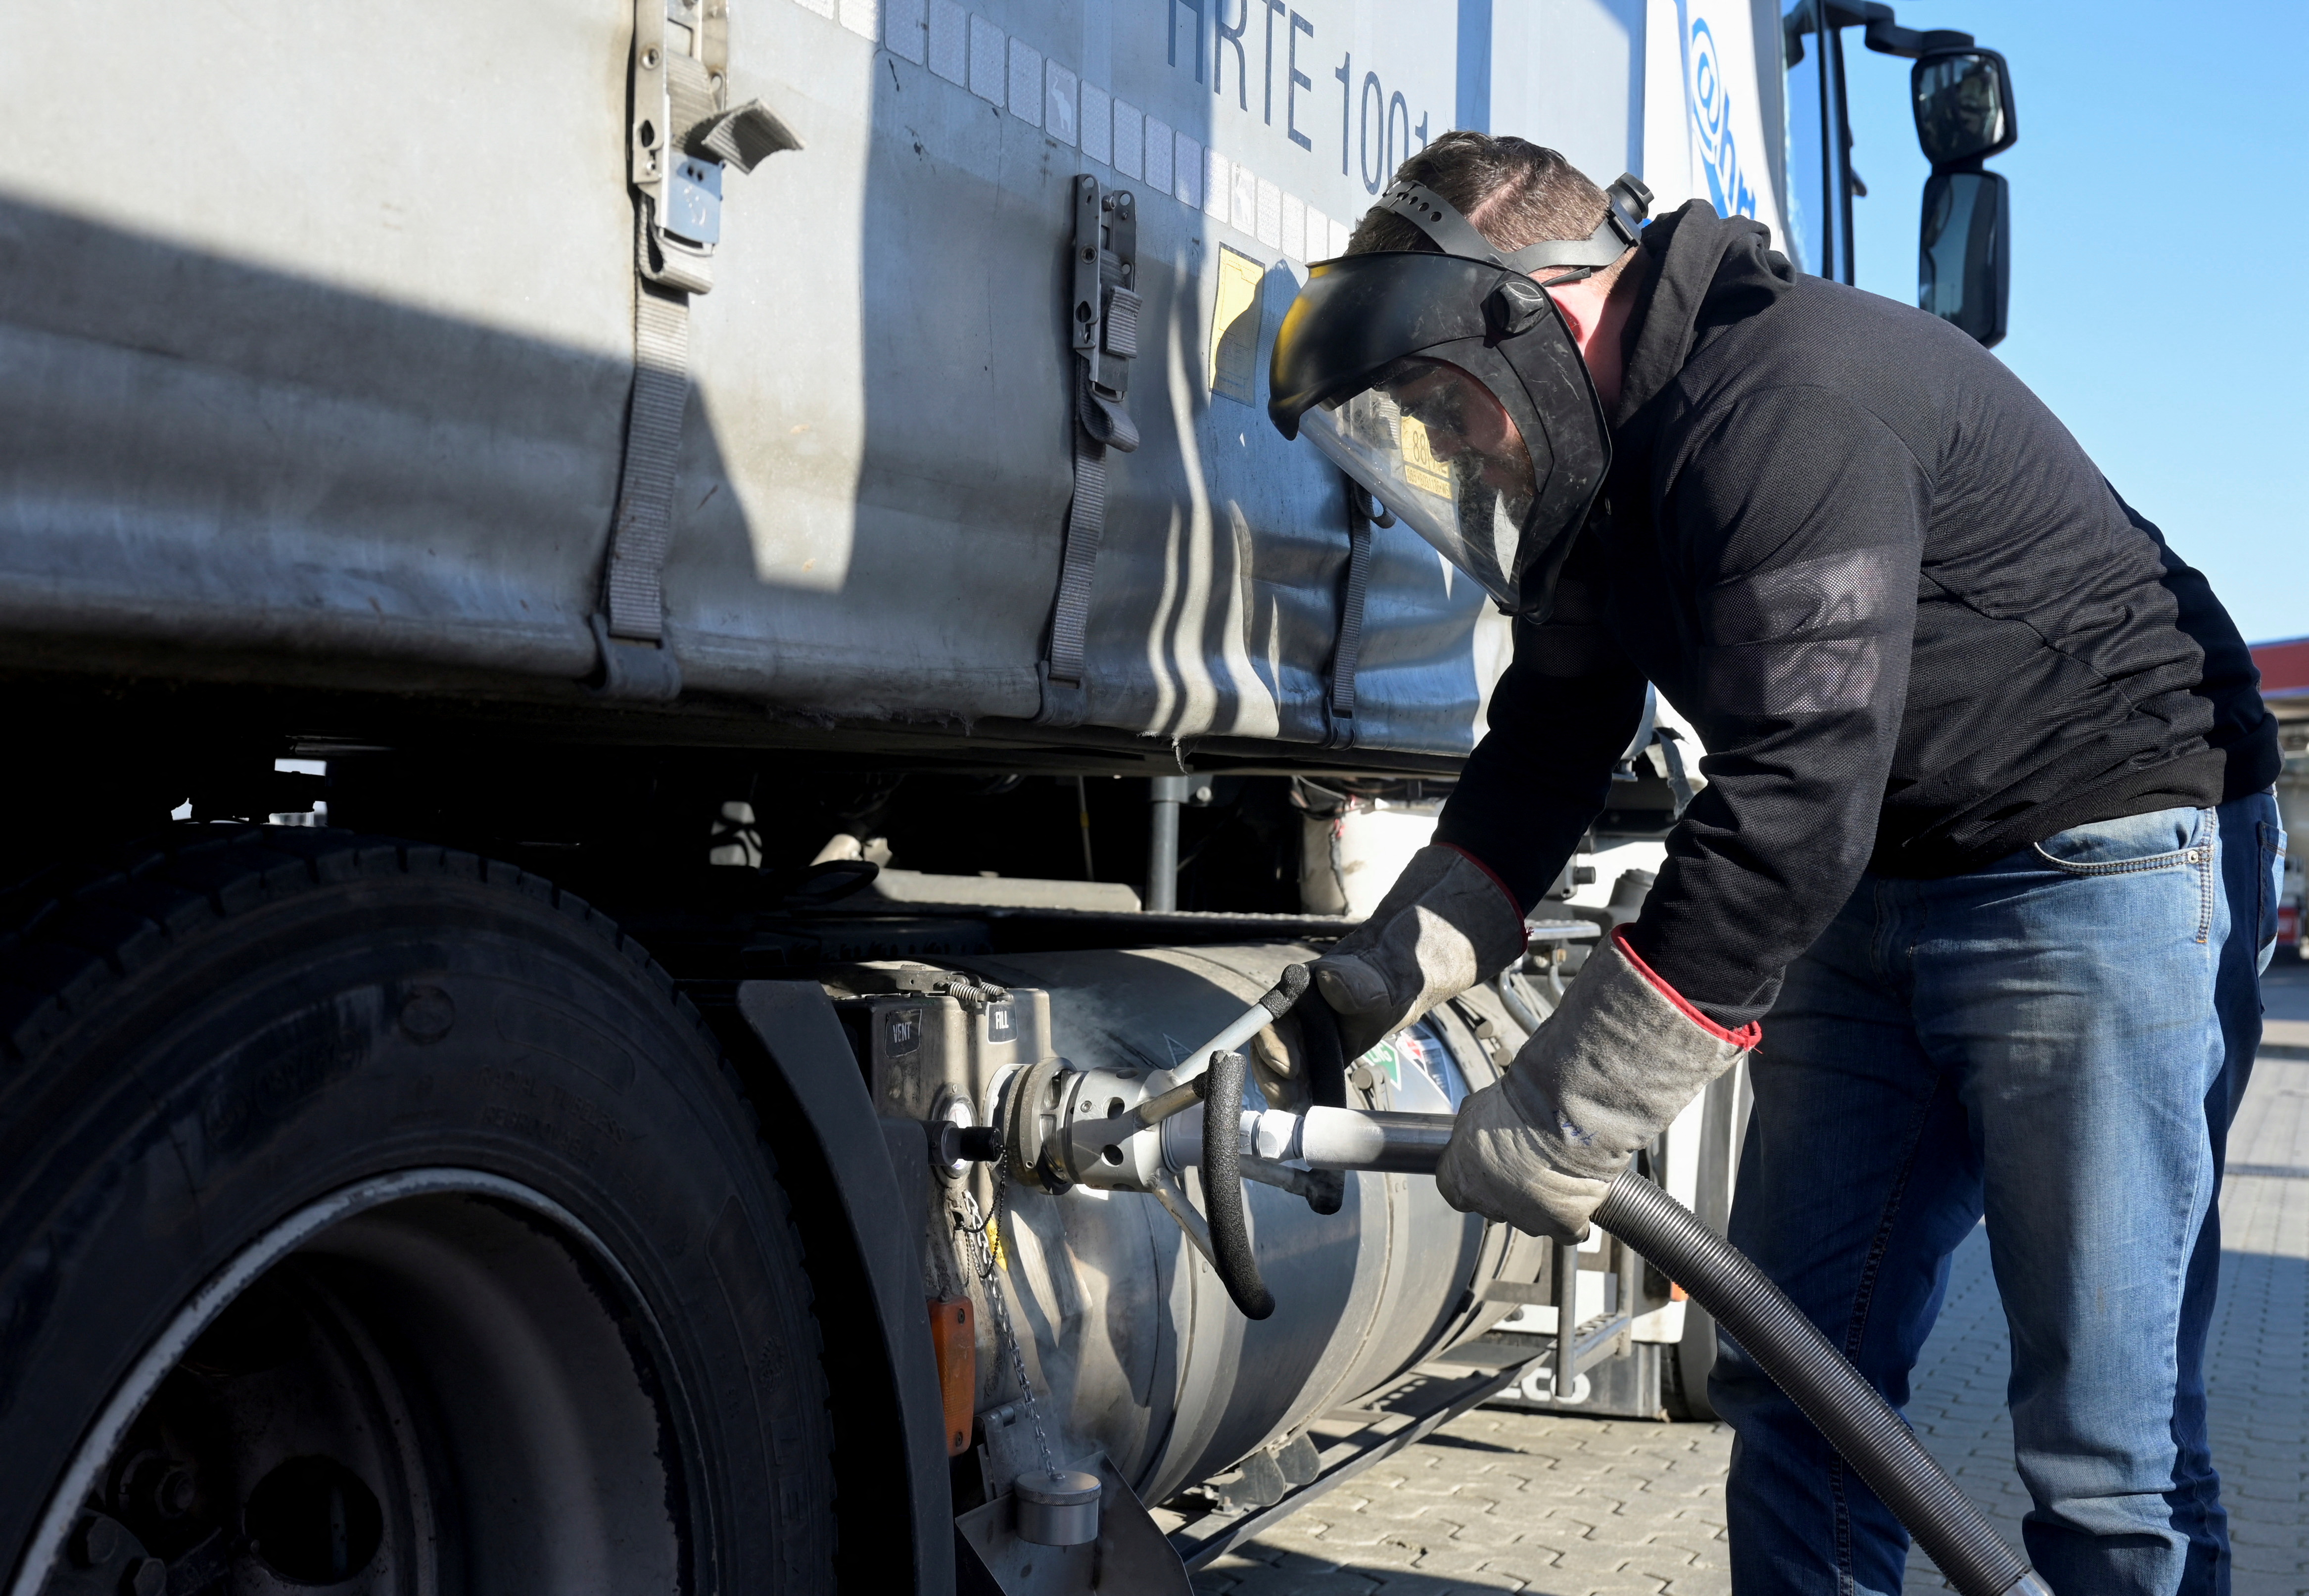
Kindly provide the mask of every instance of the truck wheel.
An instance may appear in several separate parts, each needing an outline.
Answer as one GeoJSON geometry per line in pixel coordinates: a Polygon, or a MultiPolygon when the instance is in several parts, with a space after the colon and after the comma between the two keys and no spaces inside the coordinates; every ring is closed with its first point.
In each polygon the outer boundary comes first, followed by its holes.
{"type": "Polygon", "coordinates": [[[16,1596],[272,1589],[272,1580],[359,1592],[830,1592],[835,1526],[827,1395],[801,1253],[768,1152],[700,1019],[642,951],[582,902],[515,868],[445,850],[325,831],[190,826],[108,869],[17,893],[0,909],[0,1535],[16,1596]]]}

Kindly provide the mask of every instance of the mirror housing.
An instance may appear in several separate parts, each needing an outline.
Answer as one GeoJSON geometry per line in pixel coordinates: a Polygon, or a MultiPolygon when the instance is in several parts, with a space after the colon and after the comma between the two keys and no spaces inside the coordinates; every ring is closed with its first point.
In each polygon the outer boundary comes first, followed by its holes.
{"type": "Polygon", "coordinates": [[[1957,325],[1986,347],[1994,347],[2006,334],[2010,285],[2010,200],[2008,181],[1999,173],[1972,170],[1934,173],[1924,185],[1920,238],[1918,304],[1920,307],[1957,325]]]}
{"type": "Polygon", "coordinates": [[[1999,52],[1976,47],[1932,50],[1918,59],[1911,73],[1912,108],[1920,147],[1936,173],[1982,160],[2011,146],[2018,137],[2011,79],[2008,65],[1999,52]]]}

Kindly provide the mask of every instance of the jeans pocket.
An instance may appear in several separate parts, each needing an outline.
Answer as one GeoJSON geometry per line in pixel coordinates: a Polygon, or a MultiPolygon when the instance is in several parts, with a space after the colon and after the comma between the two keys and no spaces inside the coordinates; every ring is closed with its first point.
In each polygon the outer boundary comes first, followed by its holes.
{"type": "Polygon", "coordinates": [[[2032,845],[2039,861],[2067,875],[2093,876],[2173,868],[2202,862],[2210,840],[2213,819],[2211,809],[2176,807],[2091,823],[2060,832],[2032,845]]]}

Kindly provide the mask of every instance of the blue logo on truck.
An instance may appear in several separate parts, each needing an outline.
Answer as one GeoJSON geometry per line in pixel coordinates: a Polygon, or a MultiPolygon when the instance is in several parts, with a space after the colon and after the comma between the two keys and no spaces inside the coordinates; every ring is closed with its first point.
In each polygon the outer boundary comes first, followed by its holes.
{"type": "Polygon", "coordinates": [[[1718,61],[1715,41],[1705,18],[1691,23],[1687,57],[1687,100],[1689,112],[1697,133],[1710,199],[1719,215],[1756,217],[1757,200],[1742,168],[1732,127],[1730,91],[1718,61]]]}

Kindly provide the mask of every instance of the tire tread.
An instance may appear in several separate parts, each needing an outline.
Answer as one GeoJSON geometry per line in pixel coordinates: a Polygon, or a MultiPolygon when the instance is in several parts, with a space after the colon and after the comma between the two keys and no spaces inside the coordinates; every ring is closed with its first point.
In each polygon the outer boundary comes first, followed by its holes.
{"type": "MultiPolygon", "coordinates": [[[[174,950],[219,928],[236,917],[307,891],[397,877],[437,877],[519,893],[603,941],[644,978],[711,1053],[764,1161],[763,1196],[798,1259],[807,1260],[803,1238],[756,1108],[708,1022],[646,949],[585,900],[508,862],[459,850],[347,831],[188,823],[123,847],[110,858],[66,861],[0,892],[0,1094],[30,1070],[79,1018],[99,1009],[111,991],[174,950]]],[[[817,1533],[787,1537],[784,1589],[810,1590],[832,1555],[833,1498],[826,1497],[817,1533]]],[[[772,1432],[779,1447],[811,1434],[831,1452],[834,1421],[827,1391],[816,1414],[773,1411],[772,1432]]],[[[824,1337],[807,1269],[795,1283],[810,1357],[823,1367],[824,1337]]],[[[775,1395],[791,1403],[791,1387],[775,1395]]]]}

